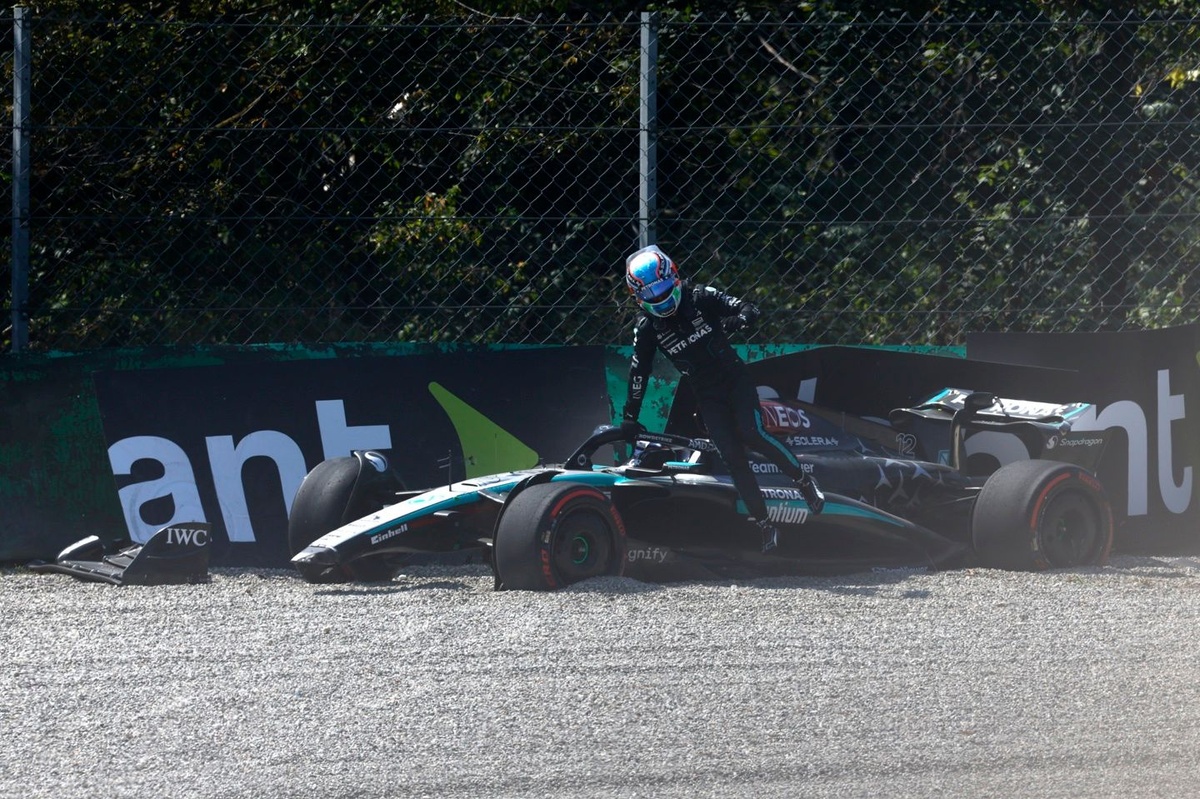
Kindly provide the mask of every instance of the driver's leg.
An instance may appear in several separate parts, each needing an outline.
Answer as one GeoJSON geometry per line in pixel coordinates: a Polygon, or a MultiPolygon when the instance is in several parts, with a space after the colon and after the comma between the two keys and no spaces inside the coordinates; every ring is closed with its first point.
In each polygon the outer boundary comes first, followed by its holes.
{"type": "Polygon", "coordinates": [[[766,503],[741,442],[732,408],[726,396],[698,393],[697,397],[700,411],[710,439],[728,468],[734,485],[745,505],[750,516],[754,519],[762,534],[764,552],[773,549],[778,545],[778,532],[769,518],[766,503]]]}
{"type": "Polygon", "coordinates": [[[820,514],[824,507],[824,496],[813,477],[804,471],[797,458],[783,443],[766,431],[763,423],[757,393],[748,373],[738,379],[732,388],[730,400],[733,410],[736,428],[743,450],[760,452],[780,468],[782,472],[796,483],[811,511],[815,514],[820,514]]]}

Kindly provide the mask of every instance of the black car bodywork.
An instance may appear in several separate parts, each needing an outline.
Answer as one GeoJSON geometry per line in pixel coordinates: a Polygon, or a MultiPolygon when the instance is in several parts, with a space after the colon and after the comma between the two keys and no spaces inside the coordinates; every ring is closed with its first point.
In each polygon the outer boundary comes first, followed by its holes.
{"type": "Polygon", "coordinates": [[[763,417],[826,491],[825,512],[814,515],[794,485],[765,459],[752,458],[772,519],[782,531],[781,546],[767,555],[719,456],[703,437],[647,433],[635,440],[633,456],[613,465],[598,465],[598,454],[625,449],[619,428],[601,428],[561,464],[480,477],[422,491],[405,491],[379,452],[325,461],[308,474],[294,501],[288,530],[295,568],[312,582],[388,579],[413,558],[478,557],[493,565],[498,588],[550,589],[594,575],[621,574],[654,581],[840,572],[905,565],[945,568],[976,565],[1016,570],[1105,563],[1113,537],[1113,515],[1094,470],[1105,445],[1105,434],[1075,428],[1092,406],[1005,400],[988,393],[944,389],[919,404],[893,410],[886,419],[862,418],[798,401],[762,400],[763,417]]]}

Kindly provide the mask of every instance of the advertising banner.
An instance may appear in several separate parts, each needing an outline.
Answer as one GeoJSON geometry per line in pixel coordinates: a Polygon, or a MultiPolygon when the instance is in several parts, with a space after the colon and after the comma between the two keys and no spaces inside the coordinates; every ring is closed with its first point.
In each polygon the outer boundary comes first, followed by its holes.
{"type": "Polygon", "coordinates": [[[235,565],[287,565],[286,533],[289,505],[305,474],[320,461],[362,449],[382,450],[412,489],[564,458],[595,426],[610,420],[603,347],[573,347],[233,364],[194,368],[97,372],[94,379],[109,459],[131,539],[141,542],[167,523],[198,521],[213,524],[214,562],[235,565]]]}
{"type": "Polygon", "coordinates": [[[1200,328],[1193,325],[1155,330],[1102,333],[1051,334],[970,334],[967,341],[967,358],[1076,370],[1080,396],[1098,406],[1093,429],[1114,431],[1100,475],[1124,519],[1118,530],[1118,544],[1141,552],[1194,550],[1200,541],[1200,501],[1196,496],[1196,467],[1200,462],[1200,367],[1196,361],[1200,343],[1200,328]]]}

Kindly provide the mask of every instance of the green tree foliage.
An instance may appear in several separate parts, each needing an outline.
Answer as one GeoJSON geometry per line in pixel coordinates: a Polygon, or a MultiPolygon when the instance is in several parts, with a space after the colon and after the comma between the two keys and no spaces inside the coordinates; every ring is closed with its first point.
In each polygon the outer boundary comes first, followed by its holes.
{"type": "Polygon", "coordinates": [[[35,203],[39,223],[35,318],[50,329],[68,326],[79,339],[103,329],[104,344],[215,337],[225,341],[387,338],[551,340],[568,337],[571,307],[608,302],[613,269],[594,260],[617,228],[626,189],[603,190],[617,163],[622,184],[636,160],[611,130],[630,126],[636,114],[629,25],[553,22],[536,25],[409,17],[356,7],[354,22],[317,23],[296,8],[279,20],[243,22],[243,10],[233,3],[220,7],[226,22],[177,21],[194,15],[186,8],[155,9],[166,22],[50,15],[37,21],[39,68],[39,105],[51,111],[41,128],[35,203]]]}
{"type": "MultiPolygon", "coordinates": [[[[631,310],[619,277],[623,255],[637,243],[639,5],[579,3],[341,2],[94,3],[54,0],[34,12],[33,344],[48,348],[207,342],[431,340],[585,343],[623,341],[631,310]]],[[[1150,5],[1115,16],[1068,4],[824,4],[659,4],[659,238],[689,273],[758,300],[766,312],[760,340],[955,343],[973,329],[1069,330],[1158,325],[1196,318],[1196,90],[1200,80],[1195,24],[1150,5]]]]}
{"type": "Polygon", "coordinates": [[[668,149],[694,157],[666,171],[680,181],[663,192],[673,203],[669,232],[718,279],[754,285],[763,305],[776,309],[768,335],[777,339],[954,342],[971,329],[1082,330],[1175,322],[1196,318],[1196,294],[1190,290],[1193,237],[1184,232],[1194,218],[1195,139],[1190,99],[1196,86],[1191,23],[1106,17],[1063,22],[1048,18],[947,20],[932,16],[884,22],[830,14],[819,19],[753,26],[679,26],[669,46],[702,58],[708,68],[698,69],[672,59],[665,95],[689,97],[663,125],[669,131],[703,131],[703,144],[671,141],[668,149]]]}

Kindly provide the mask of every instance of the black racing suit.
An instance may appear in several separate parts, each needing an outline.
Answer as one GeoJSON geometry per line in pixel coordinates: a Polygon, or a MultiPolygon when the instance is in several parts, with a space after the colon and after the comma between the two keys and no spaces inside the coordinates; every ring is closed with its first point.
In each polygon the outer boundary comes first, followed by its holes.
{"type": "Polygon", "coordinates": [[[756,388],[743,361],[732,348],[722,324],[723,320],[736,318],[738,325],[751,325],[759,313],[756,307],[709,286],[684,283],[680,306],[670,317],[659,317],[643,312],[635,323],[628,391],[622,417],[630,423],[638,420],[656,350],[661,349],[680,372],[689,377],[707,433],[729,469],[734,484],[752,516],[761,521],[767,520],[767,507],[746,455],[748,449],[764,454],[792,479],[801,482],[804,474],[795,456],[763,427],[756,388]]]}

